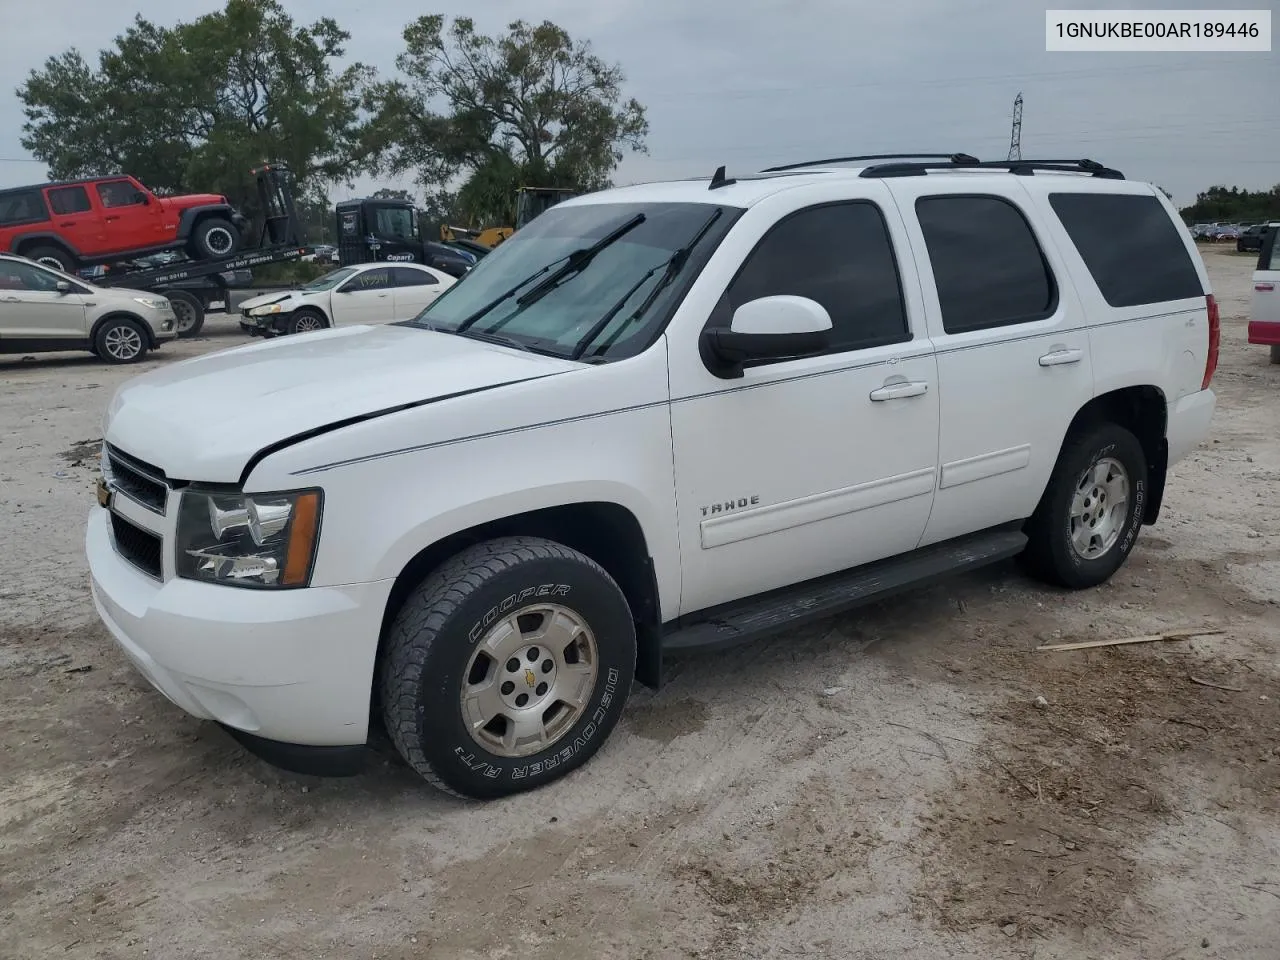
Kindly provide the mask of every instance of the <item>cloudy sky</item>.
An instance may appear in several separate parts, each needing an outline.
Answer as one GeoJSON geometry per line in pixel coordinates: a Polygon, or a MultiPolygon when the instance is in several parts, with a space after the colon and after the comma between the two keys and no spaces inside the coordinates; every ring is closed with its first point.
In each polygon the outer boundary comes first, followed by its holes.
{"type": "MultiPolygon", "coordinates": [[[[348,56],[391,72],[404,23],[423,13],[470,14],[485,32],[496,32],[514,18],[553,20],[625,68],[630,92],[649,108],[649,156],[628,157],[614,178],[617,183],[710,174],[720,162],[742,171],[793,160],[899,150],[956,151],[1000,159],[1007,154],[1013,96],[1024,93],[1023,156],[1051,158],[1088,156],[1168,188],[1181,204],[1212,183],[1266,188],[1280,181],[1280,53],[1096,54],[1044,52],[1044,4],[1015,0],[575,0],[488,0],[484,4],[422,0],[284,0],[298,22],[331,15],[352,33],[348,56]]],[[[14,91],[46,58],[74,45],[91,58],[127,27],[135,12],[165,25],[219,8],[220,0],[133,0],[100,4],[82,0],[0,0],[0,12],[39,9],[39,16],[8,17],[0,37],[0,186],[37,181],[46,173],[19,145],[23,115],[14,91]]],[[[1272,7],[1275,1],[1197,0],[1196,8],[1272,7]]],[[[1141,1],[1092,0],[1091,9],[1134,9],[1141,1]]],[[[356,195],[380,185],[409,185],[361,181],[356,195]]],[[[1192,5],[1166,0],[1152,9],[1192,5]]]]}

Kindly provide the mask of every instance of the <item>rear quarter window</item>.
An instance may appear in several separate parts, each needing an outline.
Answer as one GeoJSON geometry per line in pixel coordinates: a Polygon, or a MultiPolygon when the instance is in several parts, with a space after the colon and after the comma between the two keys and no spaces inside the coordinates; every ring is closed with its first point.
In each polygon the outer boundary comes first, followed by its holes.
{"type": "Polygon", "coordinates": [[[1154,304],[1205,296],[1202,283],[1180,233],[1163,206],[1155,196],[1089,193],[1051,193],[1048,200],[1109,306],[1119,308],[1154,304]]]}
{"type": "Polygon", "coordinates": [[[41,193],[38,189],[17,191],[0,194],[0,227],[8,227],[48,220],[48,213],[41,193]]]}

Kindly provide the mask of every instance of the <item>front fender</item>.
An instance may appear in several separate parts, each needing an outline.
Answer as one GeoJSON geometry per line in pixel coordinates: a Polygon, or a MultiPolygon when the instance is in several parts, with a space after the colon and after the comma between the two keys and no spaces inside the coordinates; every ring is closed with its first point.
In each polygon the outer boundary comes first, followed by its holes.
{"type": "Polygon", "coordinates": [[[234,210],[229,204],[210,204],[191,207],[183,209],[180,214],[176,237],[183,240],[188,239],[198,220],[207,215],[212,215],[230,219],[234,222],[234,210]]]}

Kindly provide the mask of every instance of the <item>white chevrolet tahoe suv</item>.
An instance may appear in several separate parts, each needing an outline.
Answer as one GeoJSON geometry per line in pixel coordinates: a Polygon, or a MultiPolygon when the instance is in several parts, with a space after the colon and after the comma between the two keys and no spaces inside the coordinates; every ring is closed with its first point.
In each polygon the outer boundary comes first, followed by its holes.
{"type": "Polygon", "coordinates": [[[633,681],[659,686],[664,655],[754,638],[949,574],[1018,555],[1036,577],[1070,588],[1089,588],[1111,577],[1158,514],[1168,468],[1206,437],[1214,408],[1219,315],[1192,238],[1161,191],[1092,162],[984,163],[959,156],[795,165],[758,174],[616,188],[564,202],[535,219],[411,321],[319,331],[189,359],[126,382],[105,412],[103,477],[86,535],[98,613],[136,668],[182,710],[218,722],[258,755],[297,772],[351,773],[379,725],[410,766],[443,790],[490,799],[548,783],[587,761],[614,729],[633,681]],[[187,412],[213,399],[219,415],[194,422],[187,412]]]}

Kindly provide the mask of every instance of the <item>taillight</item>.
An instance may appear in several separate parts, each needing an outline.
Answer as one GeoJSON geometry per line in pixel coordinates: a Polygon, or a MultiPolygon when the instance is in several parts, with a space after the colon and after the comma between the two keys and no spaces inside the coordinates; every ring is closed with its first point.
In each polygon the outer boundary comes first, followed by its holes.
{"type": "Polygon", "coordinates": [[[1220,315],[1218,305],[1213,294],[1207,294],[1206,299],[1208,318],[1208,335],[1209,339],[1206,363],[1201,390],[1207,390],[1218,365],[1220,340],[1220,315]]]}

